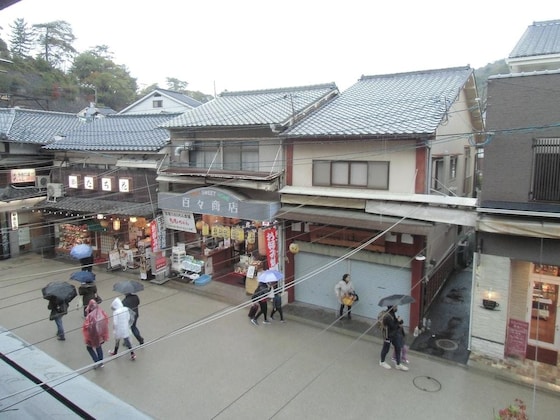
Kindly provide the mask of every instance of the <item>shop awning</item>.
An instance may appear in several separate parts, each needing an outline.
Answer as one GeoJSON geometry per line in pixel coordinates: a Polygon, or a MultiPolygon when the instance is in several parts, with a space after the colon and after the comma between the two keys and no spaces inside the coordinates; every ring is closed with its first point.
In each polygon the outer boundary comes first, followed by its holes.
{"type": "MultiPolygon", "coordinates": [[[[392,217],[366,213],[361,211],[338,210],[329,208],[292,206],[283,206],[275,217],[281,219],[294,221],[309,222],[328,225],[349,226],[356,228],[375,230],[384,230],[390,227],[401,219],[397,217],[392,217]]],[[[405,219],[390,230],[394,232],[422,235],[428,235],[431,231],[433,227],[433,223],[405,219]]]]}
{"type": "Polygon", "coordinates": [[[528,237],[560,239],[560,223],[556,223],[542,220],[538,221],[518,218],[520,219],[493,216],[482,215],[479,220],[477,230],[484,232],[528,237]]]}
{"type": "Polygon", "coordinates": [[[35,208],[48,209],[52,209],[62,211],[71,211],[79,213],[96,214],[109,214],[127,216],[136,216],[153,218],[157,210],[157,203],[142,203],[104,200],[93,198],[71,197],[58,198],[56,202],[52,201],[44,201],[36,205],[35,208]]]}

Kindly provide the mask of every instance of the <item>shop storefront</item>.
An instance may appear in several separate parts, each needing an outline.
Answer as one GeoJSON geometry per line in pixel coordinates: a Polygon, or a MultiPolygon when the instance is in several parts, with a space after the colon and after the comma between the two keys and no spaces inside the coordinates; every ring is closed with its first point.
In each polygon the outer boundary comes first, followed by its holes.
{"type": "Polygon", "coordinates": [[[147,212],[141,204],[119,202],[117,207],[114,203],[103,200],[95,200],[67,197],[55,202],[44,202],[35,210],[51,228],[53,240],[54,256],[71,259],[70,252],[74,246],[80,243],[86,243],[92,245],[95,266],[105,266],[109,270],[137,270],[141,279],[151,278],[155,272],[155,264],[153,240],[155,229],[157,238],[157,225],[152,218],[146,217],[147,212]],[[95,203],[95,209],[100,212],[92,214],[92,203],[95,203]],[[137,210],[141,215],[130,215],[137,210]]]}
{"type": "Polygon", "coordinates": [[[172,265],[171,271],[185,279],[196,280],[203,276],[245,287],[248,293],[252,293],[257,284],[258,273],[265,269],[278,267],[278,230],[272,218],[279,208],[279,202],[251,200],[224,188],[195,188],[185,193],[158,193],[159,206],[162,210],[164,223],[173,244],[171,257],[172,265]]]}

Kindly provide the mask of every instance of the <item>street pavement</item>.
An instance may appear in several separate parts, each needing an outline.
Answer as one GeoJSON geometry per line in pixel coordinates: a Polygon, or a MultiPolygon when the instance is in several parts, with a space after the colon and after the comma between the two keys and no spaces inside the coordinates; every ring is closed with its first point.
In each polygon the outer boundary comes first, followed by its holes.
{"type": "MultiPolygon", "coordinates": [[[[313,419],[428,418],[433,419],[464,418],[493,418],[497,411],[519,399],[525,401],[530,419],[556,419],[560,400],[558,394],[527,384],[504,380],[498,376],[451,361],[414,351],[409,354],[410,368],[408,372],[382,369],[378,364],[381,343],[368,320],[337,321],[333,310],[323,319],[307,307],[306,320],[297,310],[305,305],[289,305],[285,308],[287,322],[253,326],[247,316],[248,298],[242,288],[211,282],[205,287],[172,280],[161,285],[144,282],[145,290],[139,293],[141,304],[138,325],[146,341],[144,345],[136,349],[137,359],[132,362],[125,351],[106,359],[104,368],[93,370],[81,334],[82,315],[78,297],[71,303],[72,309],[64,318],[66,341],[56,341],[54,323],[48,320],[47,300],[42,299],[41,288],[51,281],[66,280],[80,265],[30,254],[0,262],[0,324],[73,370],[85,370],[83,376],[148,416],[157,419],[313,419]]],[[[110,314],[110,303],[119,294],[111,290],[117,280],[139,277],[135,273],[118,271],[109,272],[103,267],[95,267],[98,290],[103,299],[102,307],[110,314]]],[[[104,344],[105,356],[112,345],[104,344]]]]}

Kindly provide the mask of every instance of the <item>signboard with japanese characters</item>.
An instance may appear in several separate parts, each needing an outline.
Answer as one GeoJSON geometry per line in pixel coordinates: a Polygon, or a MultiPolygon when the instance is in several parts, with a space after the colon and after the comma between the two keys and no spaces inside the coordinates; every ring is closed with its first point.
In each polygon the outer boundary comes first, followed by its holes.
{"type": "Polygon", "coordinates": [[[132,180],[129,178],[119,178],[119,192],[121,192],[128,193],[132,191],[132,180]]]}
{"type": "Polygon", "coordinates": [[[88,176],[84,176],[84,189],[89,190],[95,190],[97,185],[97,180],[95,176],[87,175],[88,176]]]}
{"type": "Polygon", "coordinates": [[[12,184],[21,183],[25,183],[34,182],[36,176],[35,169],[28,168],[30,169],[14,169],[10,170],[10,179],[12,184]]]}
{"type": "Polygon", "coordinates": [[[207,214],[233,218],[264,221],[273,220],[275,215],[281,207],[279,202],[252,200],[246,198],[224,188],[202,187],[183,193],[176,193],[162,192],[158,193],[159,208],[173,210],[188,211],[197,214],[207,214]]]}
{"type": "Polygon", "coordinates": [[[101,187],[102,191],[109,191],[107,192],[113,191],[114,179],[114,177],[102,177],[101,180],[101,187]]]}
{"type": "Polygon", "coordinates": [[[271,268],[275,268],[278,263],[278,258],[277,235],[277,230],[274,228],[264,229],[264,235],[266,246],[266,252],[268,267],[271,268]]]}
{"type": "Polygon", "coordinates": [[[68,188],[77,189],[79,186],[80,176],[78,175],[69,175],[68,178],[68,188]]]}
{"type": "Polygon", "coordinates": [[[166,228],[176,230],[194,233],[196,233],[196,225],[193,214],[192,212],[181,212],[177,211],[163,210],[164,222],[166,228]]]}

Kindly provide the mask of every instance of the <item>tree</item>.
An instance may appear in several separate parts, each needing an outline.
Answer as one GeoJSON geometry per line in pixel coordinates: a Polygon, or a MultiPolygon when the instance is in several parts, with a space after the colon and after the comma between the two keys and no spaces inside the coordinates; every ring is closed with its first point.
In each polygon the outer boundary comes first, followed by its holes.
{"type": "Polygon", "coordinates": [[[38,55],[53,67],[61,68],[65,62],[72,60],[76,53],[76,51],[72,45],[75,40],[70,24],[64,21],[57,21],[33,25],[38,35],[38,42],[42,52],[38,55]]]}
{"type": "Polygon", "coordinates": [[[188,85],[188,82],[179,80],[180,79],[175,78],[167,77],[166,82],[168,89],[177,92],[185,94],[186,93],[186,89],[188,85]]]}
{"type": "Polygon", "coordinates": [[[17,18],[10,27],[12,31],[10,39],[11,49],[12,56],[22,58],[29,57],[35,41],[35,33],[22,18],[17,18]]]}
{"type": "Polygon", "coordinates": [[[132,78],[125,66],[116,65],[110,58],[112,55],[106,46],[98,46],[79,55],[75,59],[69,74],[76,79],[78,84],[92,86],[96,91],[98,103],[116,110],[119,110],[136,100],[136,94],[137,86],[136,79],[132,78]]]}

